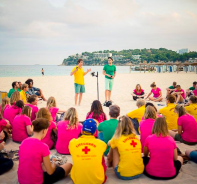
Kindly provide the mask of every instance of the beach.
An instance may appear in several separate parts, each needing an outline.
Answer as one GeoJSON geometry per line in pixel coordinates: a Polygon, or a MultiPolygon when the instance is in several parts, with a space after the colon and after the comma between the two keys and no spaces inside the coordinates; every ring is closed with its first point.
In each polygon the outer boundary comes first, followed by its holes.
{"type": "MultiPolygon", "coordinates": [[[[78,114],[80,122],[86,119],[86,114],[90,111],[91,103],[97,99],[97,78],[92,76],[88,74],[85,78],[85,88],[86,92],[83,96],[81,106],[74,106],[74,77],[68,76],[62,76],[18,77],[8,77],[0,78],[0,90],[8,92],[11,87],[11,83],[14,81],[21,81],[23,84],[28,78],[32,78],[34,81],[34,87],[41,88],[46,98],[52,96],[56,98],[57,106],[59,108],[62,110],[66,110],[71,107],[76,107],[78,114]]],[[[164,98],[163,102],[155,103],[155,106],[159,109],[163,107],[157,104],[165,104],[166,88],[172,85],[172,82],[176,81],[181,87],[185,90],[192,86],[193,81],[197,81],[197,75],[193,73],[186,73],[182,72],[178,73],[141,73],[119,74],[117,70],[117,76],[115,77],[113,90],[112,93],[112,98],[113,104],[116,104],[120,106],[120,115],[124,115],[129,112],[137,108],[136,106],[136,102],[132,100],[131,92],[135,89],[136,84],[140,84],[147,95],[151,90],[150,85],[153,81],[161,89],[164,98]]],[[[167,182],[169,183],[184,183],[188,182],[189,184],[197,182],[197,164],[191,163],[193,162],[188,162],[188,164],[184,165],[181,170],[180,174],[174,179],[167,182]]],[[[121,183],[163,183],[166,181],[159,181],[152,180],[143,175],[143,176],[138,179],[131,181],[124,182],[116,178],[112,168],[109,168],[107,172],[108,179],[106,183],[114,183],[112,184],[121,183]]],[[[14,168],[4,175],[0,176],[0,183],[17,183],[17,166],[18,162],[15,162],[14,168]]],[[[100,74],[99,79],[99,99],[103,104],[105,100],[104,94],[105,88],[105,83],[104,76],[100,74]]],[[[11,141],[6,142],[6,149],[18,149],[19,145],[11,141]]],[[[177,142],[177,145],[183,153],[187,148],[197,149],[197,146],[188,146],[177,142]]],[[[70,177],[67,178],[57,183],[72,183],[70,177]]],[[[38,101],[38,107],[46,107],[46,102],[42,101],[38,101]]],[[[107,107],[103,107],[104,111],[109,119],[109,113],[107,107]]],[[[72,158],[68,155],[69,160],[72,158]]],[[[55,149],[51,152],[54,153],[55,149]]]]}

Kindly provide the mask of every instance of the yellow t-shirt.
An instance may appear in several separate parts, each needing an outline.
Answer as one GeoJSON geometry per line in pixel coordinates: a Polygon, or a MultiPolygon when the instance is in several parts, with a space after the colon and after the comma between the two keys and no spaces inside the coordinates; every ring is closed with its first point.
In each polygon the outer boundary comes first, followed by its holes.
{"type": "Polygon", "coordinates": [[[178,129],[178,123],[177,125],[178,115],[174,113],[174,111],[176,104],[170,103],[168,104],[167,105],[167,106],[159,110],[160,113],[165,117],[167,124],[168,130],[177,129],[178,129]]]}
{"type": "Polygon", "coordinates": [[[76,139],[72,139],[69,144],[69,150],[72,157],[73,162],[73,166],[71,170],[71,178],[75,184],[101,184],[104,182],[105,178],[104,169],[102,164],[102,160],[104,153],[107,148],[107,147],[106,143],[98,139],[91,135],[82,135],[80,138],[76,139]]]}
{"type": "Polygon", "coordinates": [[[193,116],[194,116],[194,117],[197,122],[197,104],[191,103],[193,104],[189,104],[191,105],[185,107],[186,111],[193,116]]]}
{"type": "Polygon", "coordinates": [[[78,66],[76,66],[72,69],[71,73],[72,72],[77,68],[75,67],[78,67],[78,72],[77,70],[74,74],[74,83],[81,85],[84,85],[84,71],[82,67],[80,69],[78,66]]]}
{"type": "Polygon", "coordinates": [[[145,112],[145,106],[146,105],[142,106],[139,108],[128,113],[127,112],[127,116],[133,119],[136,118],[140,124],[140,120],[141,121],[143,116],[145,112]]]}
{"type": "Polygon", "coordinates": [[[21,101],[22,99],[25,105],[27,103],[26,99],[26,95],[24,91],[22,89],[20,93],[21,99],[21,101]]]}
{"type": "Polygon", "coordinates": [[[140,174],[142,174],[144,170],[144,166],[143,161],[141,154],[141,143],[137,136],[133,135],[135,134],[131,134],[126,136],[124,135],[120,135],[122,136],[118,139],[116,139],[112,138],[110,141],[111,148],[117,148],[120,155],[120,160],[118,166],[118,172],[120,172],[120,175],[125,177],[129,177],[134,176],[140,174]]]}

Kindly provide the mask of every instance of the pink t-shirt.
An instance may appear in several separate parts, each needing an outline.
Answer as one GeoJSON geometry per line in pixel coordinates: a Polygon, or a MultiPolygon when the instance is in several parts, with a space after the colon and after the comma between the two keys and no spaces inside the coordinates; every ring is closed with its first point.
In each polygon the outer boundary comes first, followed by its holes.
{"type": "Polygon", "coordinates": [[[150,153],[150,158],[149,162],[146,166],[146,168],[145,168],[147,173],[153,176],[160,177],[173,177],[176,173],[176,171],[174,165],[174,150],[177,147],[175,142],[173,138],[169,136],[164,137],[160,136],[158,137],[154,134],[152,135],[151,135],[146,138],[144,146],[147,147],[150,153]]]}
{"type": "Polygon", "coordinates": [[[185,99],[185,93],[183,89],[181,89],[181,91],[174,90],[176,91],[174,92],[184,92],[180,95],[184,98],[182,99],[185,99]]]}
{"type": "Polygon", "coordinates": [[[11,126],[16,115],[20,114],[22,110],[20,110],[22,109],[18,107],[13,105],[12,106],[6,105],[4,110],[3,117],[4,118],[6,119],[10,122],[11,126]]]}
{"type": "Polygon", "coordinates": [[[49,112],[50,112],[54,122],[56,122],[56,117],[57,113],[59,110],[59,108],[54,107],[50,107],[49,112]]]}
{"type": "Polygon", "coordinates": [[[142,151],[143,153],[144,145],[145,141],[148,136],[151,135],[152,135],[152,128],[155,121],[154,119],[149,119],[151,118],[143,120],[140,122],[140,139],[142,147],[142,151]]]}
{"type": "MultiPolygon", "coordinates": [[[[99,122],[98,123],[104,122],[103,121],[107,120],[105,113],[102,113],[104,114],[100,114],[99,116],[95,115],[97,116],[93,119],[95,119],[99,122]]],[[[89,114],[88,112],[86,118],[87,119],[93,118],[93,111],[92,113],[89,114]]]]}
{"type": "Polygon", "coordinates": [[[50,123],[50,127],[49,125],[48,130],[46,136],[41,140],[42,142],[47,144],[50,150],[53,146],[53,142],[51,138],[51,132],[54,131],[52,130],[56,128],[56,126],[55,122],[51,121],[50,123]]]}
{"type": "Polygon", "coordinates": [[[151,92],[153,93],[153,97],[156,98],[157,98],[161,95],[158,93],[162,90],[160,88],[156,88],[156,90],[152,89],[151,92]]]}
{"type": "Polygon", "coordinates": [[[43,172],[41,164],[43,163],[43,157],[50,155],[50,152],[48,146],[39,140],[35,138],[28,138],[24,140],[19,147],[19,159],[18,176],[18,180],[20,184],[42,184],[43,182],[43,172]]]}
{"type": "Polygon", "coordinates": [[[0,133],[3,129],[7,124],[7,123],[4,119],[0,118],[0,133]]]}
{"type": "Polygon", "coordinates": [[[77,123],[77,127],[74,127],[72,130],[71,128],[67,129],[69,122],[70,121],[60,121],[59,123],[58,121],[57,130],[57,136],[56,149],[58,153],[63,154],[70,154],[68,147],[69,145],[70,140],[74,139],[73,138],[77,139],[80,134],[82,129],[82,125],[81,123],[77,123]]]}
{"type": "Polygon", "coordinates": [[[141,95],[142,91],[143,93],[144,91],[142,88],[140,93],[139,93],[135,90],[137,89],[134,89],[134,93],[137,95],[141,95]]]}
{"type": "Polygon", "coordinates": [[[193,89],[193,93],[196,97],[197,95],[197,89],[195,89],[194,91],[193,89]]]}
{"type": "Polygon", "coordinates": [[[24,115],[17,115],[14,119],[12,125],[12,137],[13,141],[20,142],[21,142],[28,137],[27,130],[26,131],[26,126],[31,125],[32,125],[31,120],[28,116],[24,115]]]}
{"type": "Polygon", "coordinates": [[[182,126],[182,128],[183,134],[182,132],[181,137],[184,141],[191,142],[197,142],[197,123],[195,119],[192,115],[186,114],[178,118],[178,126],[182,126]]]}
{"type": "Polygon", "coordinates": [[[31,107],[32,111],[31,116],[31,121],[32,121],[36,119],[36,114],[38,111],[39,110],[37,106],[31,104],[27,104],[25,105],[31,107]]]}

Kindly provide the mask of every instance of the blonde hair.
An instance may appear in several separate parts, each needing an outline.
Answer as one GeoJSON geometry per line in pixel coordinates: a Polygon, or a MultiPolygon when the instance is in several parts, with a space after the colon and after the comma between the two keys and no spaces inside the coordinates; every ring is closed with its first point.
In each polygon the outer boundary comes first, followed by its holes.
{"type": "Polygon", "coordinates": [[[152,129],[152,134],[155,134],[158,138],[161,134],[162,137],[168,136],[169,134],[166,121],[164,117],[160,117],[156,119],[152,129]]]}
{"type": "Polygon", "coordinates": [[[10,99],[6,96],[2,99],[1,109],[0,116],[0,118],[3,118],[1,116],[3,116],[4,109],[6,105],[10,103],[10,99]]]}
{"type": "Polygon", "coordinates": [[[28,106],[25,106],[22,110],[21,114],[23,115],[27,115],[30,119],[31,117],[32,108],[28,106]]]}
{"type": "Polygon", "coordinates": [[[179,104],[180,105],[176,105],[175,110],[178,114],[179,118],[180,117],[183,115],[187,114],[186,110],[184,106],[179,104]]]}
{"type": "Polygon", "coordinates": [[[119,119],[119,121],[115,132],[113,137],[114,139],[118,139],[122,136],[120,135],[124,135],[126,136],[132,134],[135,136],[136,134],[135,130],[131,121],[129,118],[130,117],[125,116],[121,116],[119,119]]]}
{"type": "Polygon", "coordinates": [[[23,85],[22,83],[22,90],[23,90],[28,87],[28,84],[24,83],[23,85]]]}
{"type": "Polygon", "coordinates": [[[52,118],[50,113],[48,109],[44,108],[40,108],[37,114],[37,118],[44,118],[48,120],[49,122],[52,121],[52,118]]]}
{"type": "Polygon", "coordinates": [[[148,106],[145,108],[144,119],[150,119],[148,118],[154,119],[158,118],[157,117],[156,111],[154,107],[150,106],[148,106]]]}
{"type": "Polygon", "coordinates": [[[47,106],[49,110],[50,108],[51,107],[56,107],[56,101],[54,97],[49,97],[49,99],[47,101],[47,106]]]}
{"type": "Polygon", "coordinates": [[[10,99],[10,103],[11,105],[15,102],[21,99],[20,93],[17,91],[16,91],[11,95],[10,99]]]}
{"type": "Polygon", "coordinates": [[[69,128],[73,129],[75,126],[76,128],[76,126],[78,122],[78,115],[76,109],[72,107],[73,108],[69,108],[65,114],[64,120],[68,120],[69,122],[68,127],[67,125],[67,129],[71,129],[69,128]]]}
{"type": "Polygon", "coordinates": [[[139,106],[144,106],[146,104],[145,100],[141,99],[137,99],[136,105],[139,106]]]}

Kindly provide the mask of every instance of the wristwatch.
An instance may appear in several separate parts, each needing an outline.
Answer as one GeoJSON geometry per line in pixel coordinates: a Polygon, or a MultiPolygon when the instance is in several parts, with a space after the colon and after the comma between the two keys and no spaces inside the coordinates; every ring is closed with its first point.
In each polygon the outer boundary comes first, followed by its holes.
{"type": "Polygon", "coordinates": [[[111,74],[111,79],[113,77],[111,74]]]}

